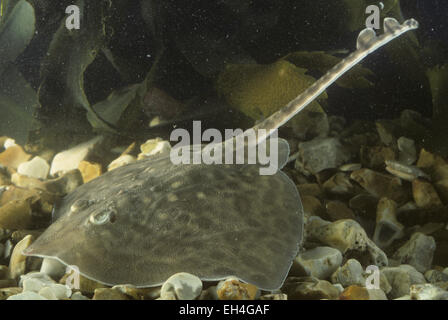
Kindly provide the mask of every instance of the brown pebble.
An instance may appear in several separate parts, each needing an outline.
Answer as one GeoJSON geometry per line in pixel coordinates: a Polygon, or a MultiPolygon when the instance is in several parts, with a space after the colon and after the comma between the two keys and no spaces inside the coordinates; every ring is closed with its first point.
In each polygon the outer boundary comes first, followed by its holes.
{"type": "Polygon", "coordinates": [[[339,298],[341,300],[369,300],[369,293],[367,289],[365,287],[361,287],[356,285],[352,285],[348,287],[341,293],[341,294],[339,298]]]}
{"type": "Polygon", "coordinates": [[[94,295],[92,299],[93,300],[130,300],[128,296],[118,290],[109,288],[98,288],[94,290],[94,295]]]}
{"type": "Polygon", "coordinates": [[[424,209],[441,207],[442,203],[436,191],[432,185],[428,182],[418,179],[417,179],[412,182],[412,191],[415,202],[419,208],[426,208],[424,209]]]}
{"type": "Polygon", "coordinates": [[[102,169],[101,165],[97,163],[93,163],[86,161],[81,161],[79,164],[78,168],[81,173],[84,183],[86,183],[98,177],[102,174],[102,169]]]}
{"type": "Polygon", "coordinates": [[[331,221],[334,221],[342,219],[355,219],[355,217],[354,213],[345,203],[341,201],[336,200],[334,201],[329,201],[326,203],[326,207],[327,213],[330,218],[331,221]]]}
{"type": "Polygon", "coordinates": [[[10,147],[4,151],[0,153],[0,164],[7,167],[17,170],[18,166],[22,163],[28,161],[31,157],[31,155],[26,153],[21,146],[17,145],[15,145],[10,147]]]}

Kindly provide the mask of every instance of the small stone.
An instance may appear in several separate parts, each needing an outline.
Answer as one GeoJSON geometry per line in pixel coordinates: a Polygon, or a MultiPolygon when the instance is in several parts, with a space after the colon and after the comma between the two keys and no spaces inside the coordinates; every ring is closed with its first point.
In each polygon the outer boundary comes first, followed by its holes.
{"type": "Polygon", "coordinates": [[[202,281],[196,276],[185,272],[181,272],[173,275],[165,281],[165,282],[162,286],[160,296],[161,299],[169,298],[174,296],[178,300],[193,300],[197,298],[201,293],[202,289],[202,281]]]}
{"type": "Polygon", "coordinates": [[[440,165],[436,165],[434,168],[434,170],[432,176],[434,180],[435,181],[439,181],[443,180],[448,179],[448,164],[442,164],[440,165]]]}
{"type": "Polygon", "coordinates": [[[22,255],[23,250],[29,247],[34,240],[34,238],[30,235],[28,235],[18,243],[16,245],[13,250],[10,260],[9,268],[10,272],[10,278],[14,279],[18,279],[21,275],[25,274],[27,265],[27,261],[29,257],[22,255]]]}
{"type": "Polygon", "coordinates": [[[339,290],[329,282],[325,280],[320,280],[316,278],[312,277],[288,277],[285,282],[281,290],[288,296],[288,300],[316,300],[323,299],[334,300],[338,299],[339,295],[339,290]]]}
{"type": "Polygon", "coordinates": [[[414,284],[422,284],[426,283],[424,276],[413,267],[409,265],[401,265],[398,267],[387,267],[382,269],[381,273],[385,275],[388,281],[392,288],[388,294],[388,298],[394,299],[408,295],[410,291],[410,286],[414,284]]]}
{"type": "Polygon", "coordinates": [[[10,138],[4,137],[0,137],[2,138],[6,138],[4,139],[0,139],[0,145],[3,145],[4,149],[7,149],[18,144],[15,143],[15,140],[10,138]]]}
{"type": "Polygon", "coordinates": [[[382,143],[387,146],[395,146],[396,141],[396,137],[395,133],[397,130],[396,125],[390,120],[378,120],[375,124],[379,136],[382,143]]]}
{"type": "Polygon", "coordinates": [[[310,141],[299,143],[299,157],[296,161],[298,168],[302,168],[307,172],[314,174],[326,169],[335,168],[350,160],[350,155],[344,148],[337,138],[331,137],[333,138],[317,138],[310,141]]]}
{"type": "Polygon", "coordinates": [[[334,221],[344,219],[355,219],[355,215],[353,211],[343,202],[338,200],[332,200],[334,201],[329,201],[326,203],[326,207],[327,213],[330,218],[331,221],[334,221]]]}
{"type": "Polygon", "coordinates": [[[419,208],[427,208],[425,209],[439,207],[443,206],[443,205],[437,193],[434,188],[431,184],[427,182],[422,180],[417,179],[412,182],[412,189],[414,200],[419,208]]]}
{"type": "Polygon", "coordinates": [[[390,173],[404,180],[413,182],[412,181],[418,178],[422,178],[429,179],[430,177],[424,172],[419,168],[416,166],[407,165],[399,162],[397,161],[387,160],[385,161],[386,165],[386,170],[390,173]]]}
{"type": "Polygon", "coordinates": [[[437,192],[441,199],[445,204],[448,204],[448,179],[443,179],[445,180],[441,180],[435,183],[434,187],[436,188],[437,192]]]}
{"type": "Polygon", "coordinates": [[[103,141],[103,136],[98,136],[88,141],[67,150],[57,153],[53,159],[51,166],[50,173],[52,176],[61,175],[75,169],[78,169],[80,162],[86,159],[89,154],[95,148],[103,141]]]}
{"type": "Polygon", "coordinates": [[[13,287],[17,286],[17,281],[13,279],[2,279],[4,280],[0,280],[0,288],[4,288],[13,287]]]}
{"type": "Polygon", "coordinates": [[[161,138],[157,138],[153,139],[150,139],[140,146],[141,153],[142,153],[144,157],[152,156],[157,154],[166,153],[170,151],[171,150],[171,146],[169,142],[169,141],[162,140],[161,138]]]}
{"type": "Polygon", "coordinates": [[[10,296],[5,300],[48,300],[48,299],[32,291],[26,291],[28,292],[24,292],[10,296]]]}
{"type": "Polygon", "coordinates": [[[129,297],[118,290],[109,288],[98,288],[94,290],[94,295],[92,299],[93,300],[129,300],[129,297]]]}
{"type": "Polygon", "coordinates": [[[415,284],[410,287],[410,298],[414,300],[448,300],[448,291],[443,290],[440,288],[431,284],[415,284]]]}
{"type": "Polygon", "coordinates": [[[125,154],[126,155],[122,155],[116,159],[111,162],[108,166],[108,171],[110,171],[122,166],[132,163],[136,162],[137,160],[136,158],[131,155],[125,154]]]}
{"type": "Polygon", "coordinates": [[[422,148],[419,155],[419,158],[417,162],[417,166],[422,169],[427,169],[428,171],[432,171],[437,167],[442,165],[446,165],[446,163],[443,159],[443,158],[437,155],[435,155],[427,151],[423,148],[422,148]]]}
{"type": "Polygon", "coordinates": [[[441,271],[432,269],[425,272],[424,275],[428,282],[433,284],[439,282],[448,282],[448,274],[445,273],[441,271]]]}
{"type": "Polygon", "coordinates": [[[135,300],[152,300],[157,298],[161,296],[160,295],[161,287],[141,288],[136,288],[135,286],[129,285],[117,285],[111,288],[114,289],[118,290],[123,293],[135,300]]]}
{"type": "Polygon", "coordinates": [[[323,193],[318,183],[307,183],[305,184],[301,184],[297,185],[297,188],[301,196],[311,196],[316,197],[318,198],[323,196],[323,193]]]}
{"type": "Polygon", "coordinates": [[[70,298],[72,291],[70,288],[65,285],[55,283],[45,287],[41,289],[38,293],[42,296],[50,300],[64,300],[70,298]]]}
{"type": "Polygon", "coordinates": [[[300,254],[295,258],[295,262],[301,266],[305,271],[307,275],[310,275],[319,279],[326,279],[341,265],[342,261],[342,255],[340,251],[336,249],[329,247],[316,247],[316,248],[308,250],[300,254]]]}
{"type": "Polygon", "coordinates": [[[26,162],[27,161],[31,158],[31,155],[27,154],[20,145],[14,145],[9,147],[4,151],[0,153],[0,165],[17,170],[18,166],[22,163],[26,162]]]}
{"type": "Polygon", "coordinates": [[[363,275],[364,271],[361,264],[357,260],[353,259],[349,259],[344,265],[340,267],[332,274],[331,279],[332,283],[339,283],[345,287],[349,286],[354,285],[364,286],[366,284],[366,280],[363,275]]]}
{"type": "Polygon", "coordinates": [[[13,200],[0,207],[0,227],[6,229],[14,230],[21,229],[27,229],[33,227],[33,221],[31,205],[29,200],[13,200]]]}
{"type": "Polygon", "coordinates": [[[369,294],[368,290],[364,287],[361,287],[357,285],[351,285],[344,290],[340,296],[340,300],[369,300],[369,294]]]}
{"type": "Polygon", "coordinates": [[[9,270],[8,266],[4,265],[0,265],[0,279],[7,279],[9,275],[9,270]]]}
{"type": "Polygon", "coordinates": [[[412,165],[417,159],[417,153],[414,140],[405,137],[401,137],[397,140],[397,144],[399,152],[399,161],[403,163],[408,165],[412,165]]]}
{"type": "Polygon", "coordinates": [[[409,199],[409,195],[407,191],[403,186],[400,179],[396,177],[392,177],[384,174],[379,173],[369,169],[362,169],[357,171],[352,172],[350,177],[358,183],[368,192],[374,196],[378,198],[387,197],[401,204],[409,199]]]}
{"type": "Polygon", "coordinates": [[[16,295],[22,292],[22,288],[18,287],[10,287],[8,288],[0,288],[0,300],[6,300],[11,296],[16,295]]]}
{"type": "Polygon", "coordinates": [[[75,169],[67,172],[58,177],[58,178],[45,181],[43,185],[43,190],[53,194],[61,195],[65,195],[75,190],[79,186],[83,184],[83,179],[81,174],[79,170],[75,169]]]}
{"type": "Polygon", "coordinates": [[[376,219],[376,210],[378,202],[378,198],[377,198],[370,194],[366,193],[362,193],[352,197],[349,201],[349,207],[354,210],[360,216],[372,220],[376,219]]]}
{"type": "Polygon", "coordinates": [[[359,170],[363,167],[362,166],[360,163],[351,163],[349,164],[345,164],[339,167],[339,170],[343,172],[350,172],[354,171],[359,170]]]}
{"type": "Polygon", "coordinates": [[[83,180],[84,184],[98,177],[102,174],[102,169],[101,165],[97,163],[93,163],[86,161],[81,161],[79,164],[78,168],[81,173],[83,180]]]}
{"type": "Polygon", "coordinates": [[[44,287],[56,283],[54,280],[47,275],[43,273],[39,272],[30,272],[26,274],[21,276],[20,279],[19,286],[23,287],[25,292],[26,291],[32,291],[37,292],[44,287]]]}
{"type": "Polygon", "coordinates": [[[314,220],[307,227],[308,236],[310,241],[315,240],[323,244],[337,249],[344,254],[348,251],[355,251],[367,260],[366,263],[380,266],[384,266],[388,264],[387,256],[381,249],[377,247],[373,241],[369,239],[365,231],[356,221],[349,219],[342,220],[339,220],[332,223],[324,224],[318,221],[314,220]]]}
{"type": "Polygon", "coordinates": [[[286,294],[278,293],[276,294],[270,294],[262,295],[260,298],[260,300],[288,300],[288,298],[286,294]]]}
{"type": "Polygon", "coordinates": [[[47,178],[50,168],[49,164],[42,158],[38,156],[37,156],[32,159],[32,160],[25,162],[21,163],[18,167],[17,171],[19,174],[38,179],[42,179],[42,180],[47,178]]]}
{"type": "Polygon", "coordinates": [[[396,217],[397,211],[397,206],[396,202],[383,196],[378,203],[377,210],[376,225],[373,240],[379,247],[384,248],[389,246],[393,241],[402,237],[403,233],[404,226],[400,223],[398,221],[396,217]]]}
{"type": "Polygon", "coordinates": [[[305,215],[311,216],[315,216],[326,217],[326,213],[324,208],[321,203],[320,200],[313,196],[308,196],[304,195],[306,196],[302,196],[302,203],[305,215]]]}
{"type": "Polygon", "coordinates": [[[259,294],[259,290],[255,285],[244,283],[235,278],[229,278],[219,282],[216,288],[217,295],[219,300],[255,300],[259,294]]]}
{"type": "Polygon", "coordinates": [[[349,178],[347,174],[340,172],[334,175],[329,179],[323,183],[323,188],[326,193],[341,196],[348,196],[353,195],[354,191],[355,191],[354,187],[349,178]]]}
{"type": "Polygon", "coordinates": [[[404,245],[397,250],[393,257],[398,260],[402,264],[408,264],[413,266],[418,271],[423,273],[431,268],[432,263],[434,254],[436,247],[435,239],[431,236],[427,236],[419,232],[415,232],[411,237],[404,245]]]}
{"type": "Polygon", "coordinates": [[[362,146],[360,154],[361,158],[361,162],[364,167],[375,169],[383,169],[385,161],[390,160],[395,160],[396,157],[395,152],[392,148],[380,146],[376,146],[372,147],[362,146]]]}
{"type": "Polygon", "coordinates": [[[89,298],[81,294],[83,293],[80,292],[76,292],[72,294],[70,298],[72,300],[90,300],[89,298]]]}

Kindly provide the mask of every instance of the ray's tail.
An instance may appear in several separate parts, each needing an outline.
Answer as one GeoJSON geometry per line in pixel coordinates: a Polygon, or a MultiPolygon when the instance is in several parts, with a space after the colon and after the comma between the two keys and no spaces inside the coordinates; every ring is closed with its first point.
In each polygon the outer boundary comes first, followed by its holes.
{"type": "Polygon", "coordinates": [[[384,33],[377,37],[373,28],[366,28],[359,33],[357,40],[357,50],[341,61],[307,89],[285,106],[249,130],[255,130],[258,134],[258,144],[268,138],[272,131],[277,129],[306,107],[310,103],[315,99],[328,87],[345,73],[362,60],[369,54],[408,31],[418,28],[418,22],[414,19],[410,19],[401,24],[395,18],[384,18],[384,33]]]}

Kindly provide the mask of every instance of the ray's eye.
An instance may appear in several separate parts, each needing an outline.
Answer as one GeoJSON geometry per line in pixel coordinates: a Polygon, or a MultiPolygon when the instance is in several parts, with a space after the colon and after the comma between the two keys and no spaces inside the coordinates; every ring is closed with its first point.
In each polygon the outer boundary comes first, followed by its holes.
{"type": "Polygon", "coordinates": [[[109,208],[102,211],[92,213],[89,218],[89,222],[95,225],[103,225],[107,223],[107,222],[114,223],[116,220],[116,214],[115,210],[109,208]]]}

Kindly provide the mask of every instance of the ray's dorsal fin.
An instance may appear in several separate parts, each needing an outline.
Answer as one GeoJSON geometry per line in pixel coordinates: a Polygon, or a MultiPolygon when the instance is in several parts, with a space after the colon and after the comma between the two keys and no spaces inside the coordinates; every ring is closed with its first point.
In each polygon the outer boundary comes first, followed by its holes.
{"type": "Polygon", "coordinates": [[[376,36],[375,31],[370,28],[366,28],[359,33],[357,40],[357,50],[352,53],[336,65],[307,89],[285,106],[249,130],[255,130],[258,136],[257,143],[264,141],[271,134],[273,130],[277,129],[302,110],[334,82],[368,55],[387,43],[408,31],[418,28],[418,22],[413,19],[406,20],[402,25],[395,18],[384,18],[384,33],[380,36],[376,36]]]}

